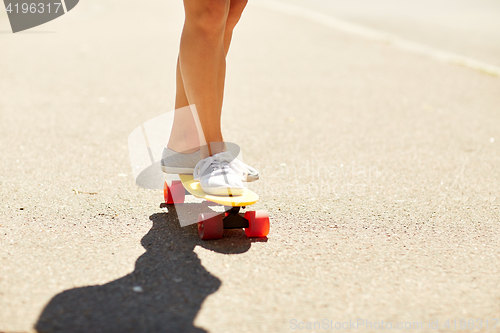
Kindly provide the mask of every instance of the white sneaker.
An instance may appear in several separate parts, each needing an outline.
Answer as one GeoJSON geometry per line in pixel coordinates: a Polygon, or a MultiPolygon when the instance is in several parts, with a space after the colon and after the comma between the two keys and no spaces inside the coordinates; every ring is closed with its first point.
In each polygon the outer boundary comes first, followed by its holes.
{"type": "Polygon", "coordinates": [[[166,147],[164,147],[162,155],[161,164],[161,168],[163,172],[171,174],[193,174],[195,165],[201,160],[200,151],[195,152],[191,154],[178,153],[166,147]]]}
{"type": "Polygon", "coordinates": [[[200,185],[203,191],[209,194],[226,196],[229,195],[241,195],[244,189],[241,176],[239,169],[235,170],[232,166],[235,158],[230,152],[226,151],[203,159],[196,164],[193,175],[194,179],[200,181],[200,185]]]}
{"type": "Polygon", "coordinates": [[[259,178],[259,173],[257,170],[250,166],[244,163],[240,160],[236,158],[229,152],[231,155],[233,159],[230,164],[233,169],[236,173],[240,175],[240,179],[245,182],[250,182],[257,181],[259,178]]]}
{"type": "MultiPolygon", "coordinates": [[[[200,155],[200,151],[190,154],[178,153],[166,147],[164,147],[162,155],[161,166],[163,172],[171,174],[194,174],[194,168],[201,159],[200,155]]],[[[237,174],[241,175],[241,181],[246,182],[251,182],[259,180],[259,172],[255,169],[231,155],[232,160],[230,162],[233,169],[237,174]]]]}

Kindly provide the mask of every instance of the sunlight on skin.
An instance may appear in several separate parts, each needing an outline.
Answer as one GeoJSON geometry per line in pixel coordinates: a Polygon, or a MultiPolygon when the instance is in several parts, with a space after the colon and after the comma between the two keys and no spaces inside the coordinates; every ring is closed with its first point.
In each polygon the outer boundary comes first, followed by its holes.
{"type": "Polygon", "coordinates": [[[204,158],[225,150],[221,128],[221,117],[224,89],[226,66],[225,60],[230,45],[234,27],[236,26],[247,3],[247,0],[225,0],[216,4],[209,0],[184,0],[186,18],[182,34],[177,69],[176,82],[177,86],[175,106],[176,110],[194,104],[198,113],[194,116],[189,112],[176,112],[171,136],[167,146],[174,151],[186,153],[193,153],[201,147],[209,147],[201,150],[201,157],[204,158]],[[212,143],[207,146],[206,142],[212,143]]]}

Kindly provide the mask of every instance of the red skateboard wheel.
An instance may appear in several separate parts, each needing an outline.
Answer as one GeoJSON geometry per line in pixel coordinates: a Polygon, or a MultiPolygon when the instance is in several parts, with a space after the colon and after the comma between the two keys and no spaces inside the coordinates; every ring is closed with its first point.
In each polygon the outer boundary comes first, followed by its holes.
{"type": "Polygon", "coordinates": [[[270,227],[269,218],[267,211],[261,210],[256,211],[247,211],[244,216],[249,222],[249,227],[245,229],[245,233],[247,237],[264,237],[268,235],[270,227]]]}
{"type": "Polygon", "coordinates": [[[181,181],[172,181],[172,185],[168,186],[166,180],[164,183],[164,195],[165,203],[168,204],[180,203],[184,203],[185,197],[185,191],[184,186],[183,186],[181,181]]]}
{"type": "Polygon", "coordinates": [[[219,213],[200,213],[198,217],[198,232],[199,236],[202,240],[215,239],[219,239],[223,237],[223,215],[219,213]]]}

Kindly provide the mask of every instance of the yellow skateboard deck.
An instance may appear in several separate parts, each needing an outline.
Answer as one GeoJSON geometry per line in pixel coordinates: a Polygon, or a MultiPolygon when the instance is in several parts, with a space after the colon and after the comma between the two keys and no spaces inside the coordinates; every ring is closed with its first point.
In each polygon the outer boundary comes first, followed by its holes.
{"type": "Polygon", "coordinates": [[[259,200],[259,196],[255,193],[249,189],[245,188],[242,195],[234,196],[225,196],[211,195],[204,192],[201,188],[199,181],[195,180],[192,175],[179,175],[181,181],[186,190],[192,195],[196,197],[220,204],[226,206],[238,207],[251,205],[255,203],[259,200]]]}

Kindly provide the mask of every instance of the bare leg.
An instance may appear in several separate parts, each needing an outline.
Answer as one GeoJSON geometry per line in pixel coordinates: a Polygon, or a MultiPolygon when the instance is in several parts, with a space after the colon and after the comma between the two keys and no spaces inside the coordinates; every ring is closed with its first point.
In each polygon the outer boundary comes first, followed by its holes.
{"type": "MultiPolygon", "coordinates": [[[[190,112],[176,112],[171,136],[168,144],[169,148],[179,152],[191,153],[197,150],[200,144],[204,145],[204,141],[212,143],[222,143],[223,139],[220,124],[225,76],[225,60],[231,40],[233,31],[246,5],[247,0],[185,0],[186,21],[181,39],[181,44],[179,58],[177,65],[177,89],[175,106],[176,110],[191,104],[195,104],[198,112],[200,122],[205,138],[198,138],[195,122],[190,112]]],[[[223,150],[223,145],[211,145],[212,149],[207,152],[202,152],[202,158],[223,150]]]]}

